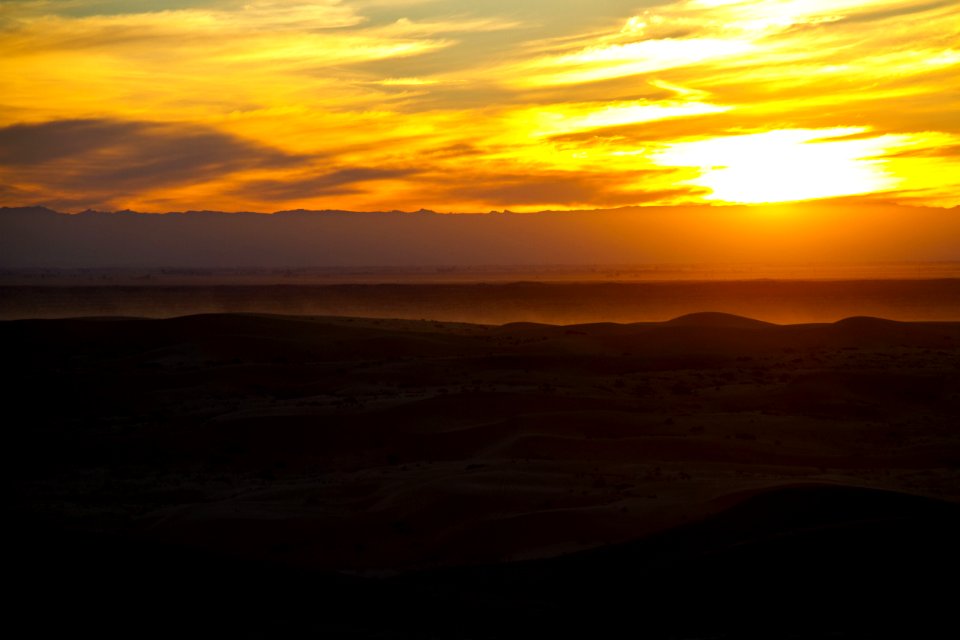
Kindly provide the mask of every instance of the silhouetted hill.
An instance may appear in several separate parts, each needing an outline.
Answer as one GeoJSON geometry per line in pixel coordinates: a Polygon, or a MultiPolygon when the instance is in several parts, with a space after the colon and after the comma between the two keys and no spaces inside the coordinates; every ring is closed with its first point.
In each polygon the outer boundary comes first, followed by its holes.
{"type": "Polygon", "coordinates": [[[39,207],[0,210],[0,268],[47,267],[185,267],[189,268],[456,265],[570,265],[768,261],[834,261],[838,255],[854,261],[925,260],[960,260],[960,220],[950,210],[877,204],[810,203],[793,205],[788,217],[773,210],[765,217],[763,207],[714,207],[706,206],[636,207],[610,210],[536,213],[440,214],[429,211],[405,212],[286,211],[272,214],[195,211],[155,214],[85,211],[71,216],[39,207]],[[860,228],[877,229],[876,237],[888,239],[864,244],[860,228]]]}
{"type": "Polygon", "coordinates": [[[707,328],[754,328],[772,325],[769,323],[731,314],[716,312],[697,312],[699,313],[688,314],[669,320],[668,324],[679,326],[693,326],[707,328]]]}

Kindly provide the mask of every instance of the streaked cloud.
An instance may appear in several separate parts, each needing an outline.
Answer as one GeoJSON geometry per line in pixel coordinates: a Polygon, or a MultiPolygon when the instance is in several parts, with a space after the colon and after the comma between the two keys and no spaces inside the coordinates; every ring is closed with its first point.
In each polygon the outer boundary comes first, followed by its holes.
{"type": "Polygon", "coordinates": [[[286,201],[307,195],[311,197],[358,193],[358,184],[401,178],[417,173],[417,169],[395,169],[356,167],[338,169],[331,171],[313,171],[285,175],[281,178],[253,180],[240,184],[237,191],[241,196],[251,197],[263,202],[286,201]]]}
{"type": "Polygon", "coordinates": [[[279,171],[286,172],[309,162],[309,158],[289,154],[255,141],[246,140],[212,129],[195,125],[174,125],[145,122],[103,120],[65,120],[38,124],[12,125],[0,129],[0,181],[16,186],[22,197],[30,197],[36,202],[54,205],[82,201],[86,206],[121,207],[132,198],[139,199],[156,190],[177,189],[209,181],[217,181],[247,172],[279,171]]]}

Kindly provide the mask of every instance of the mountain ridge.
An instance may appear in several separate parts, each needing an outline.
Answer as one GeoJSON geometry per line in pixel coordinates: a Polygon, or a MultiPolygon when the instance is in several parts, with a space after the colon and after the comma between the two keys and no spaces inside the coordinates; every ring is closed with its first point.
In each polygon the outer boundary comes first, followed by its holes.
{"type": "Polygon", "coordinates": [[[414,212],[386,211],[290,210],[273,213],[197,211],[150,214],[131,211],[60,213],[46,207],[0,208],[0,268],[311,267],[339,266],[554,265],[780,263],[833,263],[839,257],[856,262],[939,261],[960,260],[960,217],[947,209],[846,203],[809,203],[770,207],[694,205],[521,213],[502,212],[445,214],[422,209],[414,212]],[[873,229],[871,236],[887,240],[864,241],[863,229],[873,229]]]}

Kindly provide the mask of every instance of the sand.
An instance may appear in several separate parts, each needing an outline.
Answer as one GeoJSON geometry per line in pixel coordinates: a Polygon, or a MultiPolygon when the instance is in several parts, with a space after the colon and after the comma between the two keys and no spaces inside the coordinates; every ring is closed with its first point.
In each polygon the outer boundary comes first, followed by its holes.
{"type": "Polygon", "coordinates": [[[165,592],[172,599],[160,625],[196,617],[215,628],[311,630],[332,637],[527,637],[577,630],[586,638],[613,621],[634,621],[650,637],[869,637],[890,625],[938,620],[935,578],[959,567],[955,544],[960,494],[960,322],[900,322],[857,316],[833,323],[780,325],[719,313],[695,313],[666,322],[484,325],[430,321],[239,314],[196,315],[162,320],[112,317],[2,322],[10,421],[5,430],[13,482],[11,506],[27,607],[48,597],[105,632],[158,616],[165,592]],[[97,616],[78,577],[95,573],[108,575],[124,612],[97,616]],[[225,621],[217,610],[246,602],[225,621]]]}

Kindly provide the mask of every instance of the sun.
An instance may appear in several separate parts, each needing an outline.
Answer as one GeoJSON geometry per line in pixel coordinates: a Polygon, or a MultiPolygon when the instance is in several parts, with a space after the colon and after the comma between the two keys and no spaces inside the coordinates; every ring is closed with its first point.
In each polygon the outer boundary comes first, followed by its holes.
{"type": "Polygon", "coordinates": [[[882,136],[870,136],[863,127],[842,127],[825,129],[786,129],[673,143],[653,155],[653,159],[658,165],[673,167],[692,167],[700,169],[700,175],[690,180],[689,184],[710,189],[708,199],[724,203],[753,204],[797,201],[872,193],[893,187],[896,181],[885,169],[882,159],[886,142],[882,136]]]}

